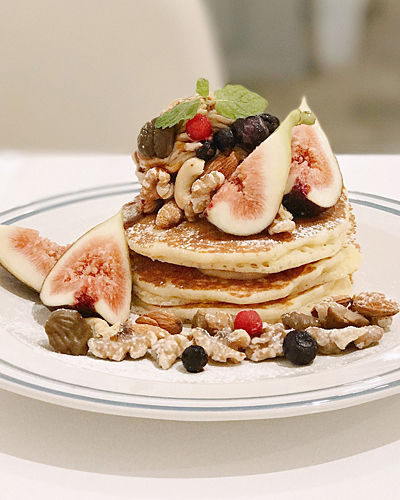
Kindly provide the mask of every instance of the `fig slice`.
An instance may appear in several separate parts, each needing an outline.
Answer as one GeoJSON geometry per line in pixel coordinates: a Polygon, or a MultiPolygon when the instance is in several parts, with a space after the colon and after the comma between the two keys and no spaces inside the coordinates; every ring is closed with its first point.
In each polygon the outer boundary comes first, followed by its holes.
{"type": "Polygon", "coordinates": [[[33,229],[1,224],[0,227],[0,264],[7,270],[22,282],[38,292],[40,291],[45,278],[67,248],[40,236],[39,232],[33,229]]]}
{"type": "Polygon", "coordinates": [[[129,314],[131,301],[131,274],[129,254],[124,232],[122,213],[118,211],[116,215],[91,229],[71,245],[48,274],[43,284],[40,295],[42,302],[49,307],[71,306],[79,310],[94,310],[107,321],[112,324],[127,318],[129,314]]]}
{"type": "MultiPolygon", "coordinates": [[[[313,216],[334,205],[338,200],[341,194],[343,186],[343,181],[339,165],[330,145],[329,141],[318,120],[312,125],[298,125],[292,129],[292,162],[283,200],[284,206],[296,216],[313,216]]],[[[305,98],[303,98],[300,109],[304,111],[310,111],[305,98]]]]}
{"type": "Polygon", "coordinates": [[[227,233],[242,236],[257,234],[270,225],[274,219],[280,207],[285,189],[291,164],[291,131],[293,127],[302,123],[310,125],[314,123],[315,119],[311,112],[306,110],[295,109],[290,113],[273,134],[266,139],[252,152],[239,165],[232,176],[226,180],[214,196],[206,209],[205,214],[208,220],[221,230],[227,233]]]}

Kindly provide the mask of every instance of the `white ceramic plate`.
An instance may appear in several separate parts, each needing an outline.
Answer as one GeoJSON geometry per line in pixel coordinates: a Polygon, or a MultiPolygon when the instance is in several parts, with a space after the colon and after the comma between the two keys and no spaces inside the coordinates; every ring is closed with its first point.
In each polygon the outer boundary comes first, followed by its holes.
{"type": "MultiPolygon", "coordinates": [[[[49,348],[43,325],[49,313],[39,302],[38,295],[21,284],[4,270],[0,268],[0,387],[27,396],[70,407],[113,414],[177,420],[227,420],[283,417],[342,408],[387,396],[400,391],[400,329],[398,319],[378,345],[368,349],[337,356],[318,356],[311,366],[294,367],[283,359],[258,363],[245,362],[240,365],[208,365],[202,374],[189,374],[177,363],[168,371],[161,370],[149,359],[115,362],[85,357],[75,357],[57,354],[49,348]]],[[[86,190],[46,199],[39,202],[0,213],[0,223],[13,224],[39,229],[41,234],[61,244],[71,242],[96,224],[111,216],[138,191],[138,186],[124,184],[86,190]]],[[[395,257],[400,246],[400,202],[380,197],[352,192],[351,199],[358,224],[358,239],[364,253],[364,263],[356,275],[355,290],[381,291],[395,299],[400,300],[400,269],[395,257]]]]}

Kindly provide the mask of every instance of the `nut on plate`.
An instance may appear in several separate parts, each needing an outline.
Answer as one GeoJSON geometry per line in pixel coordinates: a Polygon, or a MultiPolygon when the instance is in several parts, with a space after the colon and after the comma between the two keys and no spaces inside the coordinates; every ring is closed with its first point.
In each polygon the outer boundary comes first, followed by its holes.
{"type": "Polygon", "coordinates": [[[362,292],[354,295],[351,308],[364,316],[371,317],[386,317],[396,315],[399,311],[399,304],[394,300],[386,297],[383,293],[373,292],[362,292]]]}
{"type": "Polygon", "coordinates": [[[58,309],[51,313],[45,325],[45,331],[48,337],[50,344],[56,352],[63,354],[78,355],[86,355],[88,351],[88,341],[92,336],[92,330],[78,311],[70,309],[58,309]]]}
{"type": "Polygon", "coordinates": [[[165,330],[173,335],[178,334],[182,331],[182,327],[183,327],[181,319],[175,315],[167,311],[151,311],[138,317],[136,320],[136,323],[141,324],[146,324],[159,327],[165,330]]]}

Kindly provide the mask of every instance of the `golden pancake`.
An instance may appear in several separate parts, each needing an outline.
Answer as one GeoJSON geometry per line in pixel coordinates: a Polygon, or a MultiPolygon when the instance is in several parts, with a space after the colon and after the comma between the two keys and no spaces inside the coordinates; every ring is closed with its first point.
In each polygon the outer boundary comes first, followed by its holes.
{"type": "Polygon", "coordinates": [[[203,218],[192,222],[185,220],[177,226],[170,229],[157,229],[155,222],[156,214],[145,215],[125,230],[129,246],[134,252],[162,262],[208,270],[222,270],[247,273],[276,273],[333,256],[346,244],[349,235],[354,229],[354,222],[351,216],[346,190],[343,190],[342,196],[336,204],[317,216],[296,220],[295,231],[271,235],[264,231],[256,235],[243,237],[227,234],[219,230],[203,218]]]}
{"type": "Polygon", "coordinates": [[[249,308],[256,310],[260,315],[263,321],[274,323],[280,321],[282,314],[295,310],[300,312],[309,313],[313,306],[320,301],[328,296],[346,294],[351,294],[352,284],[351,277],[347,276],[338,280],[329,282],[318,286],[313,287],[297,295],[290,296],[283,299],[256,304],[241,305],[229,304],[221,302],[201,303],[202,302],[183,305],[164,307],[148,304],[142,301],[137,297],[133,297],[132,306],[131,311],[135,314],[144,314],[152,310],[164,310],[173,313],[179,317],[185,322],[191,322],[198,309],[206,313],[216,313],[220,311],[226,312],[235,315],[241,310],[249,308]]]}
{"type": "Polygon", "coordinates": [[[315,286],[334,281],[352,274],[359,268],[362,258],[361,254],[352,243],[331,257],[291,269],[272,274],[258,275],[255,279],[251,276],[246,279],[229,279],[216,276],[210,276],[196,269],[155,261],[137,254],[132,256],[132,267],[133,291],[141,300],[149,304],[161,306],[171,306],[195,303],[221,302],[244,305],[268,302],[297,294],[315,286]]]}

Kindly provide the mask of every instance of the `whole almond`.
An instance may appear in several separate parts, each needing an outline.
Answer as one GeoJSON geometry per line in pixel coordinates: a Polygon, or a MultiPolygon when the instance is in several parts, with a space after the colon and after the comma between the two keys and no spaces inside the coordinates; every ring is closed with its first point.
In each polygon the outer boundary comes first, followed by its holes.
{"type": "Polygon", "coordinates": [[[399,304],[395,300],[387,298],[383,293],[373,292],[362,292],[353,296],[353,300],[351,308],[359,313],[369,317],[386,317],[396,315],[399,311],[399,304]]]}
{"type": "Polygon", "coordinates": [[[239,163],[239,159],[233,150],[230,155],[226,156],[222,154],[218,156],[213,160],[208,163],[204,171],[204,175],[213,171],[218,171],[222,173],[227,180],[230,177],[236,169],[239,163]]]}
{"type": "Polygon", "coordinates": [[[162,229],[169,229],[178,225],[182,221],[184,212],[177,206],[174,200],[170,200],[161,207],[158,212],[156,218],[156,226],[162,229]]]}
{"type": "Polygon", "coordinates": [[[148,324],[153,326],[157,326],[168,331],[171,334],[179,334],[182,330],[183,325],[181,319],[175,315],[166,311],[161,310],[159,311],[151,311],[145,314],[140,316],[136,319],[136,323],[143,324],[148,324]]]}

